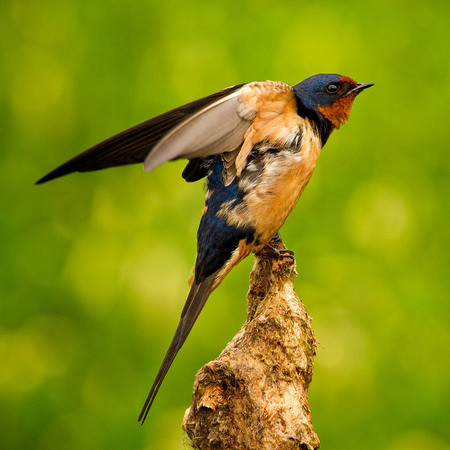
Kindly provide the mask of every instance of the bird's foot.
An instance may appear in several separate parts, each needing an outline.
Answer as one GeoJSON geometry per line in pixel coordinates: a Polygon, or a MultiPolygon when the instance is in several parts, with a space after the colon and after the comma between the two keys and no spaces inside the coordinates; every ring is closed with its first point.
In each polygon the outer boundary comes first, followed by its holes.
{"type": "Polygon", "coordinates": [[[281,260],[286,258],[290,260],[289,264],[295,264],[295,259],[293,251],[286,248],[278,248],[280,245],[284,247],[284,245],[280,233],[276,233],[276,234],[264,247],[260,252],[262,254],[267,257],[281,260]]]}
{"type": "Polygon", "coordinates": [[[270,242],[274,241],[273,242],[278,245],[279,244],[283,242],[281,236],[279,232],[277,232],[272,238],[270,242]]]}
{"type": "Polygon", "coordinates": [[[294,263],[295,261],[294,253],[292,250],[286,249],[278,249],[269,244],[266,244],[265,248],[264,246],[264,251],[270,256],[281,259],[286,257],[291,258],[294,263]]]}

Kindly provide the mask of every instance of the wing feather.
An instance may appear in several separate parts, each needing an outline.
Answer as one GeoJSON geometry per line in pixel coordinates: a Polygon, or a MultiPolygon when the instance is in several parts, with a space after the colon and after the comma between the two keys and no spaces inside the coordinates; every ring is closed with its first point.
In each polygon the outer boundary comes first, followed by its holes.
{"type": "Polygon", "coordinates": [[[144,170],[150,171],[167,161],[182,158],[195,159],[231,151],[242,144],[245,134],[257,112],[250,113],[248,109],[244,107],[238,90],[208,106],[200,110],[195,114],[189,117],[168,133],[154,148],[144,162],[144,170]]]}
{"type": "Polygon", "coordinates": [[[296,104],[293,87],[281,82],[266,81],[236,85],[169,111],[122,132],[98,144],[63,164],[39,180],[37,184],[77,171],[81,172],[97,170],[114,166],[144,162],[144,170],[150,171],[167,161],[183,158],[191,160],[182,175],[189,181],[195,181],[206,175],[207,170],[203,164],[203,159],[220,153],[224,162],[223,183],[228,186],[244,169],[250,152],[257,143],[265,141],[282,146],[287,144],[297,132],[299,117],[296,111],[296,104]]]}
{"type": "Polygon", "coordinates": [[[80,172],[93,171],[111,167],[143,162],[154,147],[165,135],[191,115],[237,90],[246,83],[230,87],[208,96],[194,101],[171,110],[126,130],[100,143],[69,160],[40,179],[36,184],[40,184],[73,172],[80,172]]]}

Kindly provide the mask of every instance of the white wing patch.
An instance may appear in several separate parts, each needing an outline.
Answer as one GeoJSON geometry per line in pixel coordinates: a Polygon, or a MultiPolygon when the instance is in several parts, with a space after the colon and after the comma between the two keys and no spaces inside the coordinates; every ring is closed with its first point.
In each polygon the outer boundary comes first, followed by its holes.
{"type": "Polygon", "coordinates": [[[240,89],[226,97],[206,107],[187,119],[167,134],[154,148],[144,161],[144,171],[150,171],[167,161],[182,158],[190,159],[229,152],[237,148],[242,144],[245,133],[257,113],[244,106],[240,98],[240,89]]]}

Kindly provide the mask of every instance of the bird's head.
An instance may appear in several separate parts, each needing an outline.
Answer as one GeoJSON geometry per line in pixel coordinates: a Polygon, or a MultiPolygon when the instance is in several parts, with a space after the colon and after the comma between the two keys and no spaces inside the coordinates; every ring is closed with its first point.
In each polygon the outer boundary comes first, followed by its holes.
{"type": "Polygon", "coordinates": [[[294,86],[294,91],[297,98],[303,106],[320,114],[331,122],[334,127],[338,128],[349,118],[352,105],[355,98],[361,91],[373,85],[373,83],[358,83],[348,77],[336,74],[320,74],[309,77],[300,83],[294,86]]]}

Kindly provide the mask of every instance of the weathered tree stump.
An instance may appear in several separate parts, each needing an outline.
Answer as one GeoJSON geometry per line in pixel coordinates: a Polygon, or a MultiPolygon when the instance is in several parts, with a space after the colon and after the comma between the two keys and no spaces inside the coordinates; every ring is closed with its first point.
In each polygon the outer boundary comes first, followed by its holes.
{"type": "Polygon", "coordinates": [[[293,256],[285,252],[286,248],[281,240],[274,239],[258,254],[250,276],[250,288],[247,295],[248,305],[247,319],[239,332],[216,359],[202,367],[197,374],[194,384],[192,403],[185,414],[182,426],[194,448],[202,449],[317,449],[320,445],[319,439],[313,428],[308,399],[308,387],[312,378],[316,343],[310,319],[304,306],[294,291],[295,263],[293,256]]]}

